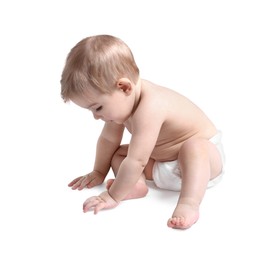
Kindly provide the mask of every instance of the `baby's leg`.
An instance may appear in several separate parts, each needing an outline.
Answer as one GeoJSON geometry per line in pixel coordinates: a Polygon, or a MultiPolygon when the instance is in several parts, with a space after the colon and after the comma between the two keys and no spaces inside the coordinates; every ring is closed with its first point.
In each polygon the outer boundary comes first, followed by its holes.
{"type": "MultiPolygon", "coordinates": [[[[143,173],[142,175],[132,190],[125,198],[126,199],[134,199],[144,197],[148,192],[148,188],[145,181],[145,177],[143,173]]],[[[113,157],[111,162],[111,166],[115,176],[117,175],[119,168],[122,162],[127,155],[128,147],[128,145],[122,145],[115,153],[113,157]]],[[[109,189],[114,181],[114,179],[109,179],[107,182],[106,188],[109,189]]]]}
{"type": "MultiPolygon", "coordinates": [[[[148,188],[145,182],[145,179],[143,174],[132,190],[125,198],[125,200],[132,199],[141,198],[146,196],[148,192],[148,188]]],[[[107,180],[106,188],[109,189],[114,181],[114,179],[111,179],[107,180]]]]}
{"type": "Polygon", "coordinates": [[[210,141],[202,139],[193,139],[185,142],[182,146],[179,152],[178,161],[182,176],[182,186],[178,203],[174,211],[172,216],[168,221],[168,226],[174,228],[186,229],[192,226],[199,218],[199,207],[207,188],[208,182],[211,178],[218,176],[221,171],[222,165],[221,158],[219,152],[216,148],[210,141]]]}

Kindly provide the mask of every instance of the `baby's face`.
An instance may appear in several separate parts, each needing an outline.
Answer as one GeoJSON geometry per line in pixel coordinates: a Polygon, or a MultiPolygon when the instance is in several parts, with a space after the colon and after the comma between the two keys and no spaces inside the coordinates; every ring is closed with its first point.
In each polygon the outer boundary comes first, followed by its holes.
{"type": "Polygon", "coordinates": [[[114,122],[118,124],[122,124],[130,117],[132,109],[132,103],[131,99],[132,99],[131,95],[127,95],[121,90],[116,89],[113,93],[109,94],[103,94],[95,90],[91,90],[83,96],[75,96],[70,100],[80,107],[90,110],[92,112],[95,119],[100,119],[106,122],[114,122]]]}

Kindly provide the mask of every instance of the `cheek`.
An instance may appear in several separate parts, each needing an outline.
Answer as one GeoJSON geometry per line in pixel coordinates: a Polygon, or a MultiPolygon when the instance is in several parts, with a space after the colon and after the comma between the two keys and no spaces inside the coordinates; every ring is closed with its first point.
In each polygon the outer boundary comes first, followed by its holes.
{"type": "Polygon", "coordinates": [[[104,111],[101,112],[101,114],[104,118],[109,119],[113,119],[111,118],[115,116],[115,110],[112,109],[106,106],[105,108],[104,106],[104,111]]]}
{"type": "Polygon", "coordinates": [[[121,113],[119,111],[111,110],[113,111],[109,110],[108,111],[106,114],[106,117],[110,119],[112,119],[119,118],[121,113]]]}
{"type": "Polygon", "coordinates": [[[113,121],[117,120],[120,121],[124,117],[122,109],[117,108],[119,107],[114,107],[114,108],[106,110],[106,112],[104,116],[106,119],[111,120],[115,120],[113,121]]]}

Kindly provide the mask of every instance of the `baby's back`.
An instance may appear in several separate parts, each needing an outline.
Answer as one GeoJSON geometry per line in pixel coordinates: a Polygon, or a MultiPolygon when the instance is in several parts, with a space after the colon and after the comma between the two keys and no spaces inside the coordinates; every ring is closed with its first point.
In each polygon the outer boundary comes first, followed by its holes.
{"type": "Polygon", "coordinates": [[[167,88],[156,85],[148,81],[143,80],[142,88],[142,102],[151,102],[156,104],[156,109],[165,109],[165,114],[164,123],[162,124],[160,134],[159,134],[155,148],[152,154],[152,158],[161,161],[176,160],[177,156],[181,144],[188,139],[194,137],[199,137],[209,139],[216,134],[217,130],[212,122],[199,107],[187,98],[175,91],[167,88]],[[155,98],[156,102],[153,102],[155,98]]]}

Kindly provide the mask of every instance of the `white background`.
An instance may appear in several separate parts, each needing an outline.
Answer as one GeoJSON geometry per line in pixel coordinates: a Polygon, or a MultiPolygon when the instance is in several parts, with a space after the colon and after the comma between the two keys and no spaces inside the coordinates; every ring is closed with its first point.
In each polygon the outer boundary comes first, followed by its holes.
{"type": "Polygon", "coordinates": [[[0,259],[16,259],[128,259],[161,258],[184,259],[264,259],[264,194],[264,140],[265,34],[265,23],[263,1],[250,0],[198,1],[171,1],[167,0],[137,1],[108,0],[86,1],[77,0],[67,1],[12,1],[1,1],[0,8],[0,98],[0,153],[0,210],[0,259]],[[64,104],[60,97],[60,77],[67,54],[78,41],[88,36],[103,33],[118,36],[130,46],[140,69],[142,77],[175,90],[187,96],[202,108],[222,131],[227,160],[225,177],[219,185],[207,191],[201,207],[201,218],[191,229],[184,231],[168,229],[166,223],[174,209],[179,193],[157,190],[150,183],[150,191],[147,198],[123,202],[117,209],[99,212],[96,216],[91,213],[83,214],[81,205],[85,199],[104,190],[104,185],[91,190],[73,191],[66,185],[74,178],[92,170],[96,140],[103,123],[94,120],[91,114],[71,104],[64,104]]]}

